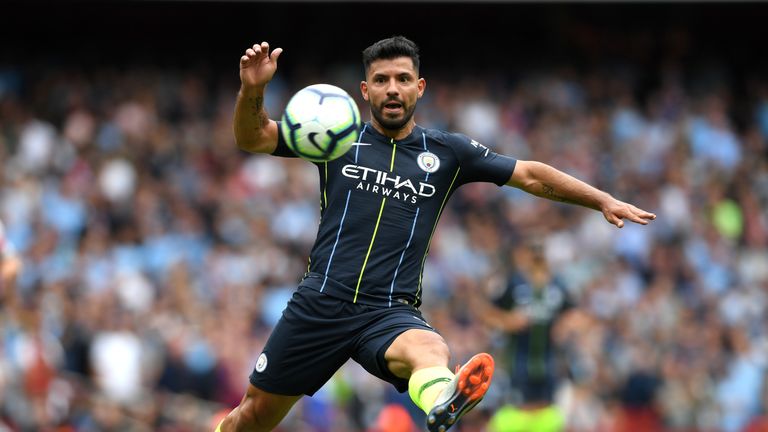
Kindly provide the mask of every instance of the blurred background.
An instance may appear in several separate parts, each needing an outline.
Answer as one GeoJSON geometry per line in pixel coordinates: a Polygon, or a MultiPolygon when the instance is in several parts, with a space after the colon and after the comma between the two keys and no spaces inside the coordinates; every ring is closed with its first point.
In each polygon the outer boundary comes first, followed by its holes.
{"type": "MultiPolygon", "coordinates": [[[[498,372],[490,394],[455,430],[510,432],[496,414],[524,399],[509,352],[513,335],[477,317],[476,298],[495,299],[507,282],[526,272],[531,244],[578,314],[551,334],[553,398],[568,431],[768,431],[768,73],[766,52],[768,5],[757,3],[567,3],[75,2],[5,1],[0,6],[0,214],[9,248],[2,260],[19,257],[24,268],[0,286],[0,431],[213,431],[215,417],[239,403],[258,354],[304,270],[318,221],[317,169],[303,161],[245,154],[236,149],[231,128],[240,54],[251,44],[264,40],[285,49],[267,96],[268,111],[276,119],[291,94],[308,83],[331,82],[358,96],[362,50],[377,39],[401,33],[420,44],[427,89],[416,113],[417,124],[462,132],[505,155],[543,161],[658,215],[653,225],[613,228],[597,212],[535,198],[513,189],[484,184],[465,185],[453,198],[436,232],[424,277],[424,315],[446,337],[457,365],[479,350],[496,354],[498,372]]],[[[405,397],[349,362],[319,393],[300,402],[281,425],[281,431],[412,431],[424,418],[405,397]]]]}

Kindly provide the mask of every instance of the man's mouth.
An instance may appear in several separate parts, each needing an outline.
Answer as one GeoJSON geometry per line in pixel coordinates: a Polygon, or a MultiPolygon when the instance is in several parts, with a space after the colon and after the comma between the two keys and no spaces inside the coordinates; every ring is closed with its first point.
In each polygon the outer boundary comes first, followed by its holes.
{"type": "Polygon", "coordinates": [[[400,111],[403,107],[402,103],[394,101],[391,101],[384,104],[384,110],[390,112],[400,111]]]}

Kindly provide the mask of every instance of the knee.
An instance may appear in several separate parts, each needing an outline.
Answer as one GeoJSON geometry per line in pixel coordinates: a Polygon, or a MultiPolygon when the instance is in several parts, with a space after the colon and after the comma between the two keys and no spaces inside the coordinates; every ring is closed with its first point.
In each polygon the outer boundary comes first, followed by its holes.
{"type": "Polygon", "coordinates": [[[419,331],[408,335],[408,339],[406,345],[408,347],[407,354],[408,359],[412,366],[416,369],[424,367],[447,364],[450,357],[450,353],[448,345],[442,337],[435,332],[419,331]]]}
{"type": "Polygon", "coordinates": [[[448,346],[444,339],[436,334],[435,337],[429,338],[425,338],[420,344],[423,348],[421,355],[427,355],[433,358],[441,360],[448,361],[450,356],[450,351],[448,346]]]}

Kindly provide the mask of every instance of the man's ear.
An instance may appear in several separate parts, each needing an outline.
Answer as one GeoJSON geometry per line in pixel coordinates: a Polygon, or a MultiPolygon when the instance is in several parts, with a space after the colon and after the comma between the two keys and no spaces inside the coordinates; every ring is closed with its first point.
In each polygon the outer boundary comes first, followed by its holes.
{"type": "Polygon", "coordinates": [[[361,81],[360,86],[361,93],[363,97],[364,100],[367,101],[369,100],[368,93],[368,89],[367,82],[365,81],[361,81]]]}

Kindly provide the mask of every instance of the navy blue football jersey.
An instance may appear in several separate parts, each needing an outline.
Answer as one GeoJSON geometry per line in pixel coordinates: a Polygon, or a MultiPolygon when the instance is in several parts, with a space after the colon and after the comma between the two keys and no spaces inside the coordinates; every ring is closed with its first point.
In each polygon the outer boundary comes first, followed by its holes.
{"type": "MultiPolygon", "coordinates": [[[[516,159],[495,153],[485,146],[464,135],[416,126],[410,135],[401,140],[394,140],[378,132],[369,122],[363,126],[358,142],[346,154],[332,161],[317,163],[320,179],[321,216],[317,239],[311,251],[308,270],[300,284],[351,302],[387,307],[397,302],[420,306],[422,290],[422,275],[431,240],[446,202],[458,187],[469,182],[491,182],[501,186],[509,180],[516,164],[516,159]]],[[[280,135],[274,156],[295,157],[280,135]]]]}

